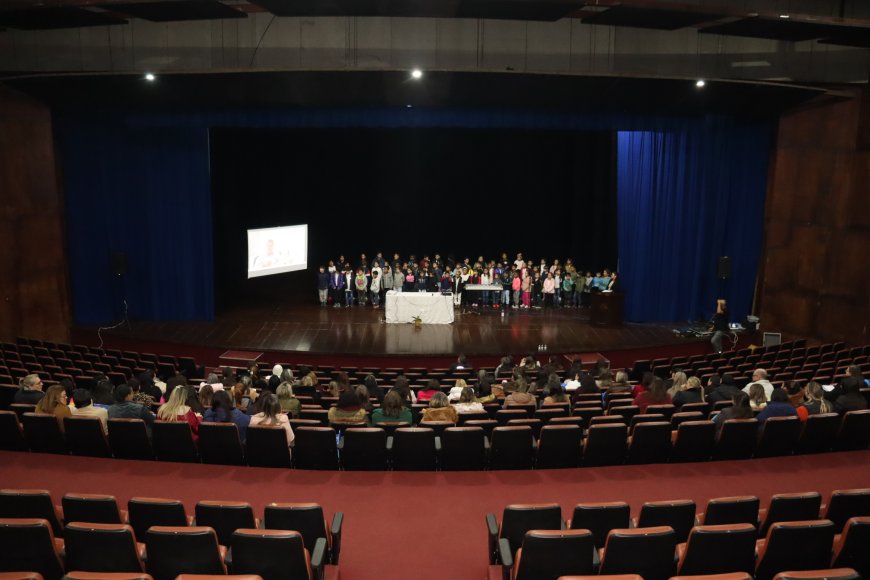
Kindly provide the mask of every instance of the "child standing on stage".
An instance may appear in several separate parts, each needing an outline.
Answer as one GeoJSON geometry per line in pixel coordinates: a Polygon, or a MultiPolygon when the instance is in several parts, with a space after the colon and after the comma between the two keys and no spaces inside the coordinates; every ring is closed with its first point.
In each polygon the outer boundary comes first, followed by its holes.
{"type": "Polygon", "coordinates": [[[333,305],[336,309],[341,307],[342,295],[344,294],[343,290],[345,286],[345,281],[343,273],[335,270],[329,274],[329,288],[333,301],[333,305]]]}
{"type": "Polygon", "coordinates": [[[372,276],[370,290],[373,308],[377,309],[379,307],[380,299],[381,280],[380,269],[378,268],[372,268],[372,276]]]}
{"type": "Polygon", "coordinates": [[[352,270],[350,264],[345,264],[343,276],[344,278],[344,289],[346,306],[350,308],[353,304],[354,285],[355,278],[352,270]]]}
{"type": "Polygon", "coordinates": [[[318,295],[321,307],[325,307],[327,303],[329,284],[329,275],[326,271],[325,267],[321,264],[317,277],[318,291],[318,295]]]}
{"type": "Polygon", "coordinates": [[[563,303],[568,307],[572,307],[573,305],[574,284],[573,271],[566,271],[564,278],[562,280],[562,295],[563,303]]]}
{"type": "Polygon", "coordinates": [[[356,289],[358,304],[359,306],[363,306],[366,304],[367,280],[364,269],[361,266],[357,271],[354,281],[354,288],[356,289]]]}
{"type": "Polygon", "coordinates": [[[531,305],[532,277],[530,271],[526,270],[525,275],[522,279],[521,283],[522,299],[522,308],[529,309],[531,305]]]}
{"type": "Polygon", "coordinates": [[[555,284],[554,275],[548,272],[542,284],[543,304],[544,307],[552,307],[554,302],[555,290],[555,284]]]}
{"type": "Polygon", "coordinates": [[[513,308],[519,308],[520,304],[520,299],[522,292],[522,281],[520,277],[520,273],[516,268],[513,272],[513,277],[511,281],[511,286],[513,302],[513,308]]]}

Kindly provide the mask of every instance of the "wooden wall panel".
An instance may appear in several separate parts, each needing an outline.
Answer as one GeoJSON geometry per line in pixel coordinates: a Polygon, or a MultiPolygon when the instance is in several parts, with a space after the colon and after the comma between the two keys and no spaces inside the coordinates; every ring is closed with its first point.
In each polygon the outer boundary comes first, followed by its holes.
{"type": "Polygon", "coordinates": [[[781,118],[767,205],[763,277],[761,281],[760,310],[763,331],[778,331],[823,341],[845,340],[854,344],[870,343],[868,324],[870,320],[870,196],[870,92],[864,91],[847,101],[813,106],[785,115],[781,118]]]}
{"type": "Polygon", "coordinates": [[[42,104],[0,85],[0,273],[0,340],[11,340],[20,335],[66,342],[69,338],[70,314],[69,291],[65,253],[63,205],[56,166],[50,110],[42,104]]]}

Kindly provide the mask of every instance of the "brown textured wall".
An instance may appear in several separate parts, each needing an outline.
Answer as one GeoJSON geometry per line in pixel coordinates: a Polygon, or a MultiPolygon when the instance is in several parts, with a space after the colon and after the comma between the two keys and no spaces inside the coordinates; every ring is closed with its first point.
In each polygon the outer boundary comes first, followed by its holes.
{"type": "Polygon", "coordinates": [[[63,206],[56,166],[50,110],[43,105],[0,85],[0,340],[10,340],[19,335],[58,341],[67,341],[69,337],[70,309],[64,245],[63,206]]]}
{"type": "Polygon", "coordinates": [[[786,114],[781,118],[765,220],[766,234],[760,308],[763,329],[826,341],[844,340],[853,344],[870,343],[868,328],[870,324],[870,92],[865,91],[846,101],[817,105],[786,114]]]}

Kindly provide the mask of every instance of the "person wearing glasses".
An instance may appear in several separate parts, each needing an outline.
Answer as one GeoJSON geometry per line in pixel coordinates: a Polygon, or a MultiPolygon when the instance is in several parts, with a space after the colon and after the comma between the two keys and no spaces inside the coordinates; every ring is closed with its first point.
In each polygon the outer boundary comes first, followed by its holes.
{"type": "Polygon", "coordinates": [[[29,374],[20,380],[19,385],[19,389],[15,394],[12,402],[15,404],[36,404],[44,397],[43,388],[43,383],[40,377],[36,374],[29,374]]]}

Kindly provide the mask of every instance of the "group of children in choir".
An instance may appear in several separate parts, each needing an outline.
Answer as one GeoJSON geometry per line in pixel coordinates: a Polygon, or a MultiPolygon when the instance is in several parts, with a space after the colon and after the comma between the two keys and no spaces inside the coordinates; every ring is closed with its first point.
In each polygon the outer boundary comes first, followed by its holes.
{"type": "Polygon", "coordinates": [[[406,262],[401,260],[398,253],[387,261],[380,252],[370,261],[362,254],[355,268],[343,255],[318,268],[318,299],[323,308],[331,301],[335,307],[370,304],[377,309],[387,291],[452,293],[455,305],[460,306],[464,293],[473,306],[511,307],[525,309],[547,307],[576,308],[587,305],[589,293],[617,290],[617,274],[607,269],[594,274],[590,271],[583,272],[568,258],[563,265],[557,258],[550,264],[543,258],[538,265],[524,259],[520,252],[512,262],[504,252],[500,261],[486,260],[481,255],[474,263],[468,257],[459,262],[449,257],[444,261],[437,253],[432,260],[428,255],[419,260],[412,254],[406,262]],[[489,286],[484,290],[465,290],[468,285],[489,286]]]}

